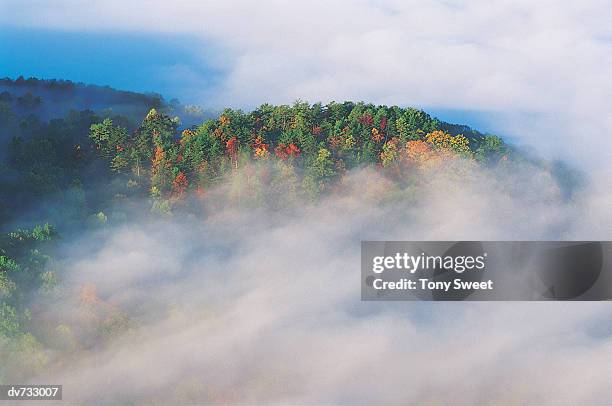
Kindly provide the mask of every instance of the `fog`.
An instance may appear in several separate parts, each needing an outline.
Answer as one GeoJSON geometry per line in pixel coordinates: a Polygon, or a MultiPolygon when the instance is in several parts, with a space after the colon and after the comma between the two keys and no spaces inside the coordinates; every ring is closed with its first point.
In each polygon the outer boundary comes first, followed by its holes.
{"type": "Polygon", "coordinates": [[[589,183],[568,197],[549,171],[525,164],[483,170],[465,162],[455,162],[444,168],[425,169],[418,184],[403,188],[370,168],[351,171],[336,192],[318,202],[299,201],[282,211],[236,203],[235,194],[240,192],[239,175],[208,195],[206,217],[176,214],[171,218],[132,222],[85,232],[62,243],[64,293],[52,303],[34,303],[35,318],[48,326],[69,325],[70,333],[47,333],[59,343],[47,351],[50,363],[39,373],[25,373],[15,367],[14,376],[33,382],[63,384],[65,404],[450,404],[513,404],[528,401],[539,404],[603,404],[612,400],[610,393],[612,343],[608,303],[361,302],[360,297],[360,240],[475,240],[604,239],[610,237],[610,195],[600,195],[589,183]]]}

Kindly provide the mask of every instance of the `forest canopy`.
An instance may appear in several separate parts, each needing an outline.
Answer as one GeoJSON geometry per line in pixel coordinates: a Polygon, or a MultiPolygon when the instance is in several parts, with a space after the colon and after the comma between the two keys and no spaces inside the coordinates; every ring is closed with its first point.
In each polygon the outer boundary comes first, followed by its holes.
{"type": "MultiPolygon", "coordinates": [[[[5,229],[51,222],[60,229],[69,229],[101,218],[120,219],[126,217],[125,202],[146,201],[153,213],[171,214],[174,208],[197,213],[209,193],[223,185],[241,191],[232,195],[242,204],[266,205],[279,208],[290,206],[299,200],[313,201],[331,192],[341,190],[344,175],[357,168],[371,167],[396,184],[407,185],[424,179],[423,169],[448,168],[450,163],[459,160],[484,169],[529,159],[540,167],[553,167],[551,163],[530,158],[495,135],[483,134],[464,125],[445,123],[416,108],[378,105],[351,101],[309,104],[300,100],[290,105],[264,104],[249,112],[228,108],[214,115],[198,108],[182,106],[178,101],[165,102],[160,95],[147,95],[69,82],[18,78],[0,80],[3,91],[0,95],[0,139],[3,144],[0,166],[0,226],[5,229]],[[74,106],[64,115],[58,110],[48,121],[40,111],[41,106],[58,104],[74,106]],[[97,109],[79,108],[84,99],[97,109]],[[208,116],[193,123],[197,116],[208,116]],[[185,111],[193,113],[185,120],[185,111]]],[[[559,164],[565,180],[573,183],[572,171],[559,164]]]]}

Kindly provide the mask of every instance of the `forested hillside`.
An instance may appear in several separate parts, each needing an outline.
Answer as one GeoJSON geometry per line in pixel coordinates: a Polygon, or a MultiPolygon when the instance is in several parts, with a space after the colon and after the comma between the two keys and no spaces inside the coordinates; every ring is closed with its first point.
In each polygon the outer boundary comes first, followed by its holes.
{"type": "Polygon", "coordinates": [[[240,201],[245,204],[252,200],[286,206],[300,198],[314,199],[340,185],[344,174],[354,168],[369,166],[376,167],[396,182],[405,183],[417,176],[419,168],[438,164],[458,158],[485,166],[497,165],[516,156],[498,136],[481,134],[465,126],[444,123],[417,109],[349,102],[311,105],[303,102],[280,106],[264,105],[248,113],[228,108],[218,116],[193,125],[176,115],[178,103],[168,104],[160,97],[82,85],[64,81],[19,80],[2,80],[2,87],[10,90],[0,94],[0,132],[3,136],[0,206],[0,225],[24,225],[23,220],[51,221],[61,228],[77,227],[93,214],[124,216],[122,201],[148,199],[154,212],[170,214],[174,206],[186,207],[231,176],[242,174],[240,201]],[[64,116],[44,119],[55,106],[74,106],[64,116]]]}
{"type": "MultiPolygon", "coordinates": [[[[1,100],[5,107],[10,107],[12,115],[20,119],[34,113],[41,120],[61,117],[73,110],[111,111],[116,114],[131,115],[145,114],[149,108],[161,108],[165,103],[160,94],[142,94],[133,92],[116,90],[109,87],[82,84],[66,80],[44,80],[20,77],[15,80],[5,78],[0,80],[0,88],[1,100]]],[[[3,109],[3,120],[7,119],[6,115],[7,111],[3,109]]]]}
{"type": "Polygon", "coordinates": [[[11,220],[24,220],[22,213],[28,213],[27,220],[37,221],[42,218],[57,219],[49,211],[55,210],[46,203],[61,203],[65,212],[80,210],[83,189],[91,191],[93,183],[108,182],[103,172],[96,169],[96,154],[90,154],[88,135],[90,126],[107,118],[131,130],[138,127],[143,117],[153,108],[179,119],[183,126],[192,126],[213,115],[195,106],[184,106],[176,100],[166,101],[158,94],[143,94],[62,80],[44,80],[21,77],[15,80],[4,78],[0,82],[0,227],[7,223],[9,214],[11,220]]]}
{"type": "Polygon", "coordinates": [[[21,125],[36,121],[44,122],[56,119],[63,119],[74,111],[91,111],[103,117],[110,116],[121,116],[125,119],[130,121],[130,125],[138,125],[139,120],[152,108],[160,109],[174,116],[180,117],[183,123],[189,126],[198,123],[213,115],[195,106],[185,106],[175,99],[167,101],[160,95],[155,93],[145,94],[118,90],[105,86],[90,85],[64,80],[46,80],[20,77],[14,80],[8,78],[0,79],[0,120],[1,128],[0,137],[5,138],[19,135],[28,136],[32,132],[28,130],[22,131],[21,125]]]}
{"type": "MultiPolygon", "coordinates": [[[[203,218],[231,205],[249,214],[264,206],[270,212],[298,212],[308,205],[345,192],[350,173],[367,170],[377,173],[381,198],[410,201],[436,172],[451,172],[457,186],[477,171],[494,174],[496,169],[513,166],[528,159],[497,136],[482,134],[464,126],[444,123],[417,109],[350,102],[322,104],[262,105],[249,113],[228,108],[216,117],[191,125],[176,117],[178,103],[166,104],[161,98],[61,82],[29,80],[5,81],[1,85],[7,90],[0,95],[0,130],[2,137],[0,182],[0,381],[17,372],[29,377],[49,364],[49,354],[85,351],[129,329],[132,322],[128,314],[99,298],[93,286],[70,287],[62,284],[61,260],[55,256],[54,245],[63,238],[143,219],[147,221],[175,217],[203,218]],[[44,311],[51,304],[69,297],[84,313],[83,320],[62,320],[44,311]],[[64,116],[46,119],[56,105],[73,107],[64,116]],[[120,110],[121,100],[134,108],[120,110]],[[92,95],[88,103],[82,104],[88,93],[92,95]]],[[[542,161],[530,162],[554,178],[555,168],[542,161]]],[[[566,171],[563,179],[572,179],[566,171]]]]}
{"type": "Polygon", "coordinates": [[[152,108],[138,129],[132,133],[109,118],[91,127],[90,137],[95,149],[117,176],[122,176],[130,188],[153,198],[153,211],[168,212],[193,192],[203,198],[207,191],[224,182],[229,174],[242,174],[242,200],[257,199],[273,204],[290,203],[301,197],[313,200],[337,186],[346,172],[358,167],[373,166],[383,171],[396,182],[405,182],[423,166],[443,165],[446,160],[461,159],[484,165],[495,165],[510,158],[511,150],[500,138],[471,131],[466,135],[449,133],[450,126],[442,123],[420,110],[349,102],[323,105],[297,102],[291,106],[263,105],[249,113],[227,109],[215,120],[209,120],[194,128],[178,131],[178,122],[152,108]]]}

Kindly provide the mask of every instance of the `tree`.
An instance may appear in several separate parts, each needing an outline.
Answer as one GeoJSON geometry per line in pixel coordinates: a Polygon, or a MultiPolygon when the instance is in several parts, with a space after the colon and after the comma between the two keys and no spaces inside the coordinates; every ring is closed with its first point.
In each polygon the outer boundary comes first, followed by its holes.
{"type": "Polygon", "coordinates": [[[115,126],[110,118],[105,118],[102,123],[91,125],[89,137],[92,141],[102,157],[107,161],[111,162],[117,160],[117,159],[125,161],[125,165],[121,166],[116,164],[114,169],[121,169],[127,165],[127,158],[125,151],[128,140],[128,134],[127,129],[119,126],[115,126]]]}
{"type": "Polygon", "coordinates": [[[288,145],[281,143],[275,148],[275,153],[276,157],[283,161],[292,158],[296,158],[300,156],[301,151],[296,145],[292,143],[288,145]]]}
{"type": "Polygon", "coordinates": [[[162,147],[164,149],[169,149],[173,143],[174,138],[177,134],[178,123],[178,119],[173,119],[165,115],[160,113],[155,109],[151,109],[141,124],[140,131],[151,138],[156,146],[162,147]]]}
{"type": "Polygon", "coordinates": [[[418,166],[422,166],[426,164],[432,160],[434,156],[433,149],[430,144],[420,140],[416,141],[408,141],[406,145],[405,152],[405,156],[408,163],[418,166]]]}
{"type": "Polygon", "coordinates": [[[396,127],[400,137],[403,141],[414,140],[418,140],[422,137],[420,135],[433,130],[437,129],[436,122],[426,113],[422,111],[410,108],[401,110],[396,122],[396,127]]]}
{"type": "Polygon", "coordinates": [[[333,162],[331,158],[331,152],[325,148],[321,147],[315,159],[309,164],[307,164],[303,181],[303,186],[307,193],[311,198],[315,198],[326,189],[329,183],[335,174],[333,162]]]}
{"type": "Polygon", "coordinates": [[[163,196],[170,190],[171,184],[174,179],[171,162],[166,157],[166,153],[160,146],[156,146],[154,156],[151,165],[151,187],[155,187],[163,196]]]}
{"type": "Polygon", "coordinates": [[[477,148],[476,149],[474,154],[477,161],[482,162],[494,162],[498,161],[509,153],[509,149],[502,139],[496,136],[492,135],[486,135],[481,138],[477,148]]]}
{"type": "Polygon", "coordinates": [[[382,151],[380,155],[382,167],[388,167],[397,162],[397,158],[399,157],[399,141],[400,141],[398,137],[394,137],[383,145],[382,151]]]}
{"type": "Polygon", "coordinates": [[[228,155],[229,155],[232,166],[235,170],[238,170],[238,160],[237,156],[239,143],[238,138],[235,136],[226,142],[226,150],[228,155]]]}
{"type": "Polygon", "coordinates": [[[254,157],[258,159],[268,159],[270,155],[269,149],[269,145],[265,143],[263,137],[260,135],[256,137],[253,147],[254,153],[254,157]]]}
{"type": "Polygon", "coordinates": [[[428,143],[437,149],[452,151],[460,156],[466,157],[470,157],[472,153],[469,147],[469,140],[462,135],[453,136],[441,130],[437,130],[427,134],[425,138],[427,143],[428,143]]]}
{"type": "Polygon", "coordinates": [[[187,178],[183,172],[179,172],[175,178],[172,184],[172,196],[177,199],[183,199],[189,184],[187,178]]]}

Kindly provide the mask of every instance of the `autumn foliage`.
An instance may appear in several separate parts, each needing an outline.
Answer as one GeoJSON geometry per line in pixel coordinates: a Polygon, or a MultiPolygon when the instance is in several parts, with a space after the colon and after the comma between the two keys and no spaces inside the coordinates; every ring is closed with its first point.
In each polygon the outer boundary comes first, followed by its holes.
{"type": "Polygon", "coordinates": [[[270,156],[269,149],[269,145],[265,143],[264,144],[263,138],[261,135],[256,137],[253,147],[254,153],[255,158],[266,159],[270,156]]]}
{"type": "Polygon", "coordinates": [[[132,138],[123,130],[116,128],[110,120],[92,128],[91,138],[95,147],[118,173],[136,173],[141,185],[140,173],[150,171],[150,195],[163,212],[169,207],[164,201],[175,202],[182,199],[191,190],[201,195],[223,181],[228,173],[241,174],[243,183],[255,190],[262,185],[276,182],[273,171],[281,168],[284,173],[292,173],[293,192],[314,195],[334,189],[330,185],[353,168],[367,166],[382,168],[395,179],[400,179],[415,169],[443,165],[453,159],[463,159],[497,163],[509,156],[509,150],[499,137],[478,134],[466,127],[456,126],[462,130],[472,131],[465,135],[431,117],[426,113],[417,109],[368,105],[361,103],[331,103],[325,106],[299,102],[291,106],[264,105],[249,113],[227,109],[215,120],[208,120],[199,126],[179,131],[177,123],[160,112],[149,113],[132,138]],[[114,145],[105,140],[113,134],[114,145]]]}
{"type": "Polygon", "coordinates": [[[275,148],[275,154],[278,158],[282,160],[286,160],[292,157],[296,157],[300,156],[301,150],[294,144],[292,143],[288,145],[280,144],[275,148]]]}
{"type": "Polygon", "coordinates": [[[232,163],[232,165],[237,171],[238,167],[238,163],[237,156],[239,142],[237,137],[233,135],[233,137],[229,139],[226,143],[226,149],[227,153],[229,156],[232,163]]]}
{"type": "Polygon", "coordinates": [[[177,174],[172,184],[172,194],[174,198],[180,199],[184,198],[187,189],[189,184],[186,176],[182,171],[177,174]]]}

